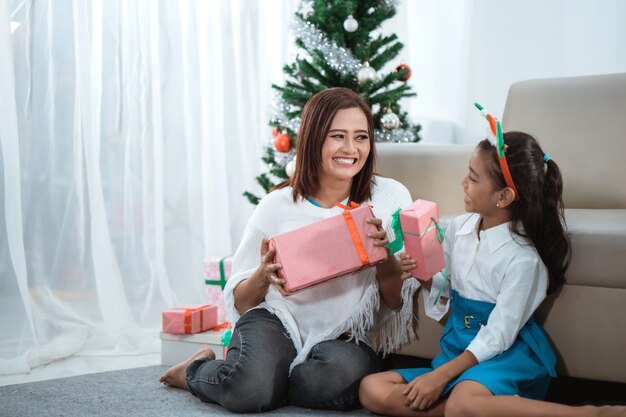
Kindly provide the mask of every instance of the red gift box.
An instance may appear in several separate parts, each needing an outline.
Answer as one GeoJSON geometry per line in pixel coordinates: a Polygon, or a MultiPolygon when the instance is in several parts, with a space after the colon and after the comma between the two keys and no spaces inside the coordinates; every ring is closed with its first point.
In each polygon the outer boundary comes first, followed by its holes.
{"type": "Polygon", "coordinates": [[[441,271],[445,268],[445,259],[442,244],[443,236],[438,224],[438,219],[437,204],[430,201],[418,199],[406,208],[400,211],[400,220],[402,229],[405,251],[416,261],[417,267],[411,272],[413,277],[423,280],[429,280],[437,273],[441,271]]]}
{"type": "Polygon", "coordinates": [[[284,286],[287,291],[292,293],[337,277],[352,273],[385,260],[388,255],[384,247],[374,246],[374,240],[366,235],[371,232],[377,232],[377,227],[365,221],[374,217],[370,207],[354,205],[342,213],[285,233],[270,238],[270,249],[275,247],[276,251],[274,262],[282,265],[282,269],[278,270],[278,275],[286,282],[284,286]]]}
{"type": "Polygon", "coordinates": [[[162,312],[162,330],[164,333],[177,334],[189,334],[203,332],[208,330],[218,324],[218,310],[216,305],[200,305],[198,306],[191,306],[169,309],[162,312]]]}

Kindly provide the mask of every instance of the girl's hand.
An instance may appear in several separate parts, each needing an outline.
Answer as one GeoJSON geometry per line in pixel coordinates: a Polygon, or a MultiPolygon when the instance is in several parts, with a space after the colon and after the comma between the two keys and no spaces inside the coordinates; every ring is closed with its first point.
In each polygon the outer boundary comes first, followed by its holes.
{"type": "MultiPolygon", "coordinates": [[[[411,271],[417,267],[417,263],[415,261],[410,255],[406,253],[402,253],[400,256],[400,265],[402,272],[401,279],[405,280],[412,277],[411,271]]],[[[430,290],[432,285],[432,280],[423,281],[423,280],[416,278],[425,289],[430,290]]]]}
{"type": "Polygon", "coordinates": [[[406,397],[405,404],[412,410],[425,410],[436,404],[449,380],[435,370],[422,375],[409,382],[403,392],[406,397]]]}
{"type": "Polygon", "coordinates": [[[269,239],[265,238],[262,241],[260,253],[261,257],[261,262],[255,275],[258,275],[267,285],[271,284],[275,286],[282,295],[286,295],[290,294],[284,288],[285,281],[277,276],[277,271],[281,270],[283,265],[272,263],[276,252],[275,249],[269,249],[269,239]]]}
{"type": "Polygon", "coordinates": [[[400,265],[402,272],[401,279],[405,280],[406,279],[412,277],[411,272],[417,265],[414,259],[410,255],[406,253],[402,253],[400,256],[400,265]]]}

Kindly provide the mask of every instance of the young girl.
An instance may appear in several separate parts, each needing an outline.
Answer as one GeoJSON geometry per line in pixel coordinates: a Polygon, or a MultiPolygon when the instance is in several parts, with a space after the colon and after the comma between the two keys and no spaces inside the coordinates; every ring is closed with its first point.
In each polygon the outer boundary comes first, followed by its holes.
{"type": "MultiPolygon", "coordinates": [[[[448,281],[440,273],[430,281],[422,282],[426,314],[440,320],[451,305],[451,312],[440,341],[442,352],[432,360],[432,368],[403,369],[370,375],[360,385],[360,401],[370,412],[399,416],[596,416],[624,416],[626,407],[573,407],[541,401],[545,397],[551,378],[555,376],[556,357],[541,326],[533,318],[533,314],[548,293],[555,291],[563,282],[570,255],[570,247],[564,228],[561,175],[558,166],[539,146],[533,137],[521,132],[512,132],[502,135],[499,124],[488,114],[494,133],[501,137],[497,147],[486,139],[479,143],[470,160],[468,173],[461,183],[465,193],[465,210],[470,213],[456,218],[448,227],[444,244],[449,272],[448,281]],[[443,284],[442,297],[437,297],[443,284]]],[[[403,271],[411,271],[416,263],[407,255],[402,255],[403,271]]]]}

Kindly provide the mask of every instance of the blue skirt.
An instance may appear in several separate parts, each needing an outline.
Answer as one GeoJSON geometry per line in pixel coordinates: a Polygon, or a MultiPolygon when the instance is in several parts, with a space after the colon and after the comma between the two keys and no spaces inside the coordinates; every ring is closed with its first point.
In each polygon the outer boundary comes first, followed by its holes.
{"type": "MultiPolygon", "coordinates": [[[[455,385],[464,380],[476,381],[488,388],[494,395],[515,395],[535,399],[544,399],[552,376],[556,377],[555,367],[556,357],[542,328],[532,317],[523,327],[513,345],[503,353],[470,368],[447,384],[442,395],[447,396],[455,385]]],[[[463,353],[477,334],[481,326],[486,324],[489,316],[495,305],[492,303],[467,299],[462,297],[453,289],[451,303],[451,313],[440,340],[442,352],[432,360],[432,368],[411,368],[395,370],[408,382],[419,376],[439,367],[463,353]]]]}

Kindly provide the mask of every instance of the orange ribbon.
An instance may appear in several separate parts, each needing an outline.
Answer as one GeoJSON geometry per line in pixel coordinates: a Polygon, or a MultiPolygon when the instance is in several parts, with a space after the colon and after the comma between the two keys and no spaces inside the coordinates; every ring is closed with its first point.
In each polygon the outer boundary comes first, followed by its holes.
{"type": "Polygon", "coordinates": [[[202,327],[204,312],[204,308],[209,305],[202,305],[195,308],[186,308],[184,307],[174,308],[174,310],[180,310],[185,311],[183,322],[183,330],[185,334],[192,334],[192,326],[191,319],[192,313],[196,311],[200,311],[200,322],[202,327]]]}
{"type": "Polygon", "coordinates": [[[363,243],[357,227],[351,214],[350,210],[360,207],[360,205],[354,202],[350,202],[350,207],[337,202],[335,205],[342,208],[345,210],[342,214],[345,222],[354,244],[356,250],[362,264],[362,265],[366,266],[370,264],[370,261],[366,250],[363,243]]]}
{"type": "Polygon", "coordinates": [[[347,211],[360,207],[360,204],[356,203],[351,201],[350,203],[349,201],[349,206],[347,205],[345,205],[339,202],[335,202],[335,206],[342,208],[347,211]]]}
{"type": "Polygon", "coordinates": [[[229,322],[225,321],[211,328],[211,330],[216,331],[218,331],[222,329],[228,329],[232,328],[231,324],[229,322]]]}

